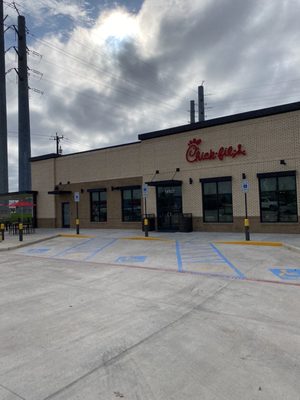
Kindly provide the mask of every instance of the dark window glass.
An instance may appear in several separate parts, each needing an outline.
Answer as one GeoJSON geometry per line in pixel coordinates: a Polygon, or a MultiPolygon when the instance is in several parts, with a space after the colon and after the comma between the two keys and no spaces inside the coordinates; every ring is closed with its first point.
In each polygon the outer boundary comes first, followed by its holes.
{"type": "Polygon", "coordinates": [[[103,191],[90,192],[91,208],[91,221],[94,222],[103,222],[107,221],[107,194],[105,190],[101,190],[103,191]]]}
{"type": "Polygon", "coordinates": [[[296,178],[293,174],[290,176],[264,177],[259,179],[260,189],[260,198],[261,220],[263,222],[298,222],[297,207],[296,178]]]}
{"type": "Polygon", "coordinates": [[[202,182],[203,200],[203,214],[204,222],[233,222],[232,205],[232,189],[231,180],[226,181],[222,181],[206,182],[202,182]]]}
{"type": "Polygon", "coordinates": [[[141,219],[141,189],[135,189],[137,188],[133,189],[126,189],[122,190],[122,209],[123,221],[140,221],[141,219]]]}

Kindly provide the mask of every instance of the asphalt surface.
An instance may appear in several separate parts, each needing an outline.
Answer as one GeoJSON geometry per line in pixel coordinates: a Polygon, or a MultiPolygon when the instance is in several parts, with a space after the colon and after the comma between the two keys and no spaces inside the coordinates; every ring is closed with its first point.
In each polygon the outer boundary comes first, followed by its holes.
{"type": "Polygon", "coordinates": [[[63,231],[39,231],[34,235],[28,235],[21,244],[12,236],[0,244],[0,316],[0,400],[114,399],[171,400],[197,399],[206,400],[234,400],[247,399],[300,400],[300,255],[297,250],[300,240],[299,235],[254,235],[251,239],[259,241],[256,245],[236,244],[231,242],[243,241],[243,235],[206,233],[174,234],[150,233],[150,239],[146,239],[140,231],[82,231],[80,237],[56,236],[63,231]]]}

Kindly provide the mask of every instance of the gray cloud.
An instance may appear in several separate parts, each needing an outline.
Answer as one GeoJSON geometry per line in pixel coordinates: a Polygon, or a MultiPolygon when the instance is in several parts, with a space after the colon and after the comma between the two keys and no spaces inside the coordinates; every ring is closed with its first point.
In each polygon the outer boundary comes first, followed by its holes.
{"type": "MultiPolygon", "coordinates": [[[[300,37],[297,16],[300,10],[299,1],[269,0],[242,1],[238,0],[219,0],[185,1],[167,0],[160,2],[145,0],[139,11],[133,14],[123,8],[108,9],[93,18],[95,22],[91,26],[89,10],[83,8],[84,2],[75,2],[72,7],[61,5],[59,12],[72,18],[80,7],[80,26],[74,27],[65,35],[64,30],[50,33],[41,32],[41,37],[31,38],[30,47],[43,55],[42,60],[29,58],[32,67],[44,73],[42,81],[31,80],[31,85],[39,88],[46,93],[42,97],[32,93],[31,102],[32,154],[37,155],[53,151],[55,146],[48,138],[58,132],[68,137],[63,143],[64,153],[127,142],[136,141],[139,133],[187,123],[189,100],[197,98],[196,88],[204,79],[205,85],[208,118],[270,106],[299,100],[300,72],[300,56],[297,50],[300,37]],[[109,26],[112,31],[109,36],[103,26],[109,26]],[[126,28],[130,34],[126,37],[126,28]]],[[[14,78],[10,77],[8,83],[9,130],[16,132],[16,87],[14,78]]],[[[16,140],[11,136],[10,157],[11,190],[16,190],[16,140]]],[[[35,1],[27,0],[24,4],[37,24],[43,23],[43,14],[35,1]]],[[[46,1],[48,17],[57,18],[58,11],[53,10],[53,1],[46,1]]],[[[11,56],[9,63],[13,64],[15,59],[11,56]]]]}

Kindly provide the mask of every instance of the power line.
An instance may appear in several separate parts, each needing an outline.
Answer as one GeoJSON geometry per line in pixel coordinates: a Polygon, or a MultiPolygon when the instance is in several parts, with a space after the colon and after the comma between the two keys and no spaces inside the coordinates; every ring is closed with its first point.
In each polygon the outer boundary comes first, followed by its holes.
{"type": "MultiPolygon", "coordinates": [[[[121,80],[132,85],[141,87],[141,88],[145,89],[145,87],[142,83],[138,82],[134,82],[127,79],[116,74],[111,73],[108,71],[94,64],[88,63],[84,60],[79,57],[68,52],[64,49],[58,47],[50,43],[43,39],[38,38],[34,33],[29,32],[29,36],[30,35],[35,38],[35,40],[40,42],[49,47],[57,51],[62,52],[67,56],[75,58],[86,65],[91,68],[92,67],[98,71],[102,72],[106,75],[111,76],[112,79],[121,80]]],[[[85,48],[90,48],[94,54],[98,54],[101,56],[107,57],[107,54],[104,52],[95,51],[95,49],[93,49],[86,44],[84,44],[72,38],[72,42],[74,42],[85,48]]],[[[158,83],[153,81],[151,84],[151,87],[156,87],[156,90],[161,91],[161,85],[158,83]]],[[[138,61],[149,67],[149,62],[139,59],[138,61]]],[[[182,98],[173,92],[169,95],[173,97],[182,98]]],[[[46,3],[41,3],[44,4],[46,3]]],[[[166,104],[168,103],[163,103],[166,104]]]]}
{"type": "MultiPolygon", "coordinates": [[[[174,107],[165,103],[161,103],[163,102],[158,103],[157,101],[149,99],[150,98],[140,98],[142,97],[137,98],[134,94],[135,93],[131,93],[125,88],[123,89],[97,80],[92,78],[89,78],[86,74],[85,76],[78,73],[78,72],[60,65],[52,62],[43,58],[43,61],[47,63],[55,66],[70,73],[79,77],[89,82],[93,82],[97,84],[97,85],[101,85],[110,89],[114,91],[119,92],[137,100],[143,100],[143,102],[148,103],[152,105],[158,106],[162,106],[169,109],[174,109],[174,107]]],[[[71,89],[74,90],[76,89],[71,89]]]]}
{"type": "MultiPolygon", "coordinates": [[[[94,64],[92,64],[79,57],[68,52],[63,49],[56,46],[36,37],[36,36],[30,33],[29,34],[35,37],[37,41],[52,49],[61,53],[65,56],[77,61],[91,69],[95,70],[96,72],[100,72],[104,73],[114,79],[125,82],[131,84],[133,83],[115,74],[110,73],[104,69],[94,64]]],[[[104,85],[114,90],[120,91],[124,91],[121,88],[117,88],[107,83],[104,85]]],[[[173,109],[173,106],[165,102],[160,101],[159,104],[169,108],[169,109],[173,109]]],[[[143,98],[140,97],[138,98],[146,102],[150,102],[153,104],[158,105],[157,101],[153,100],[154,101],[143,98]]],[[[126,95],[132,96],[127,92],[126,90],[126,95]]],[[[133,85],[137,85],[142,86],[137,83],[136,84],[134,83],[133,85]]],[[[132,87],[133,90],[137,89],[136,87],[132,87]]],[[[133,97],[137,98],[136,96],[133,97]]]]}

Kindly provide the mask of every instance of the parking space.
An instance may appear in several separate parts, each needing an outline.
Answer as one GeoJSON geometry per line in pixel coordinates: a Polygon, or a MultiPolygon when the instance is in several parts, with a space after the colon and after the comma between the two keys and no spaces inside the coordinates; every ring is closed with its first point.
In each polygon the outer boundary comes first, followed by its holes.
{"type": "Polygon", "coordinates": [[[229,258],[233,264],[238,266],[239,270],[243,272],[245,279],[252,280],[271,281],[284,283],[288,282],[300,285],[300,253],[292,251],[282,246],[275,247],[271,246],[263,246],[259,245],[255,246],[249,245],[238,245],[218,244],[218,247],[224,256],[229,258]],[[276,270],[280,270],[280,273],[276,273],[276,270]]]}
{"type": "Polygon", "coordinates": [[[191,235],[178,236],[165,234],[156,237],[146,238],[139,236],[106,234],[102,232],[97,235],[68,237],[59,237],[18,249],[14,250],[16,254],[62,260],[62,259],[82,262],[103,263],[113,265],[124,265],[131,267],[147,268],[202,275],[214,276],[229,279],[254,280],[296,283],[300,283],[300,269],[299,254],[288,249],[283,246],[268,246],[240,244],[235,244],[212,241],[210,237],[191,235]]]}
{"type": "Polygon", "coordinates": [[[185,399],[230,400],[296,400],[300,392],[299,299],[299,254],[283,247],[240,245],[219,243],[220,236],[213,234],[157,234],[147,239],[134,232],[122,232],[102,231],[78,237],[57,237],[17,249],[1,253],[0,262],[0,351],[2,362],[0,366],[0,398],[12,400],[119,399],[180,400],[185,399]]]}

